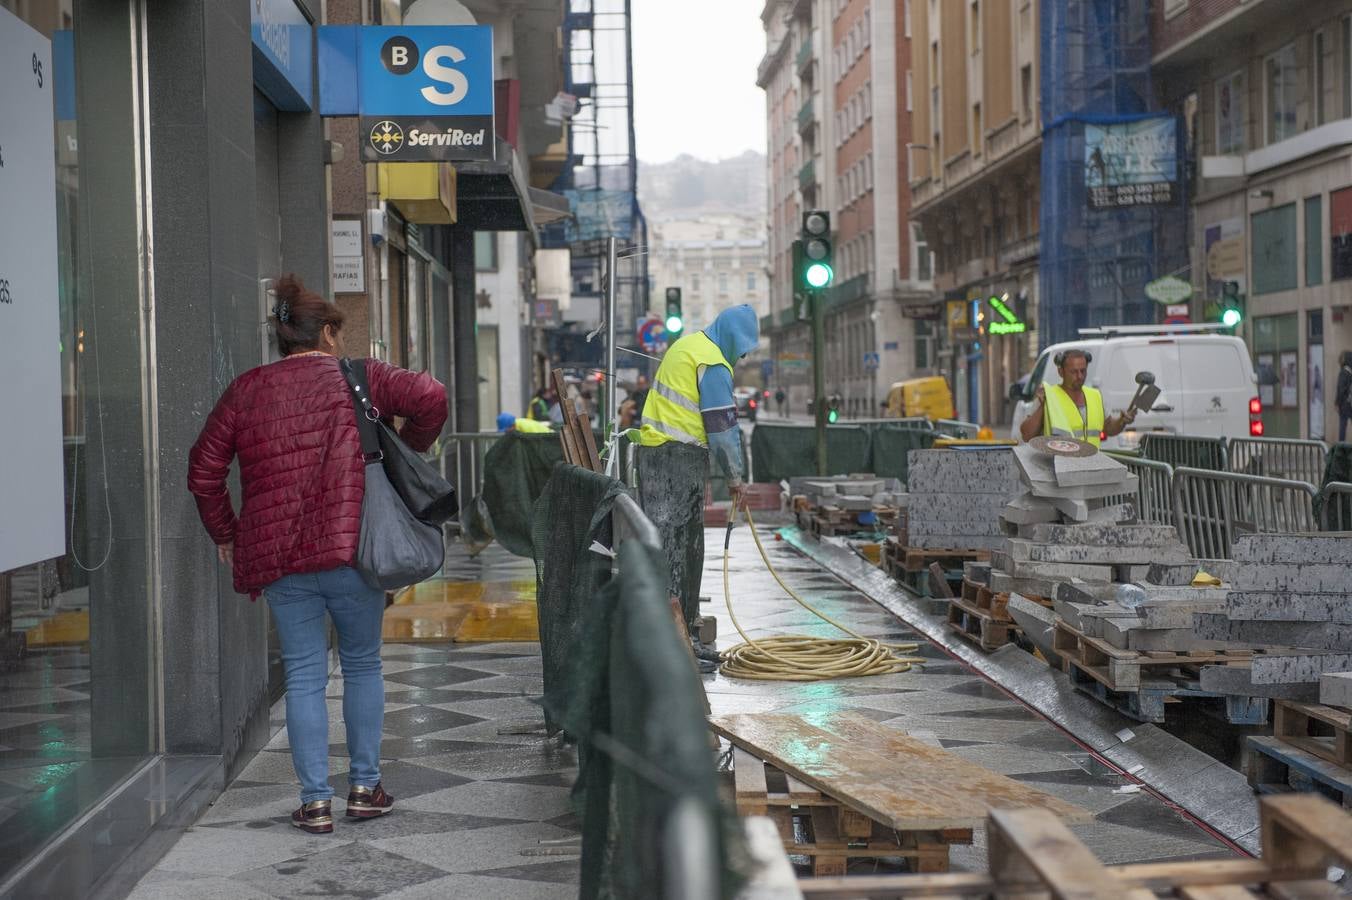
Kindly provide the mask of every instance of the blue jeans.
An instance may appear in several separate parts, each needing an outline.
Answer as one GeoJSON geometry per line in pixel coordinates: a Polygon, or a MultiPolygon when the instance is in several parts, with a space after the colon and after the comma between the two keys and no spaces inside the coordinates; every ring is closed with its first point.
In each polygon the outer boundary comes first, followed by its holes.
{"type": "Polygon", "coordinates": [[[283,576],[263,591],[273,615],[281,646],[287,684],[286,716],[294,768],[301,784],[301,803],[330,799],[334,792],[328,781],[329,727],[325,695],[328,678],[326,610],[337,631],[339,656],[344,680],[343,711],[350,762],[349,784],[372,787],[380,781],[379,760],[384,708],[384,690],[380,656],[384,593],[368,586],[354,568],[342,567],[321,572],[283,576]]]}

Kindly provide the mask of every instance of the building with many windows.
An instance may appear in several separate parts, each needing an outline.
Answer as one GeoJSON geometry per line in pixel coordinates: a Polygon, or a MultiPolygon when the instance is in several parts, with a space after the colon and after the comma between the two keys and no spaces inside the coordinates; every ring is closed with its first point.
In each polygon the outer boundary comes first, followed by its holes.
{"type": "Polygon", "coordinates": [[[1341,352],[1352,347],[1352,125],[1352,2],[1336,0],[1302,3],[1300,16],[1291,15],[1291,4],[1273,0],[1167,0],[1153,9],[1154,75],[1165,103],[1185,114],[1197,161],[1190,228],[1193,317],[1213,317],[1224,282],[1238,282],[1247,310],[1243,331],[1253,352],[1268,435],[1336,439],[1338,422],[1334,393],[1341,352]]]}
{"type": "Polygon", "coordinates": [[[651,222],[649,261],[652,297],[661,304],[666,287],[681,287],[686,331],[697,330],[709,325],[720,311],[736,304],[749,303],[761,317],[769,314],[769,293],[764,222],[750,217],[732,214],[709,214],[688,218],[672,218],[651,222]]]}
{"type": "Polygon", "coordinates": [[[826,392],[841,395],[846,416],[875,416],[890,384],[930,365],[923,339],[926,330],[910,316],[933,313],[928,282],[930,255],[917,229],[910,222],[908,161],[903,149],[910,140],[910,112],[906,91],[910,46],[907,4],[890,0],[767,0],[762,12],[768,47],[758,73],[758,83],[766,90],[769,143],[768,206],[769,210],[770,314],[764,323],[774,358],[773,381],[789,390],[791,409],[805,409],[811,392],[810,328],[794,319],[792,251],[804,210],[823,209],[832,214],[835,280],[826,293],[826,392]]]}
{"type": "Polygon", "coordinates": [[[1008,422],[1007,385],[1024,371],[1037,346],[1035,313],[1038,297],[1041,137],[1039,90],[1039,5],[1033,0],[903,0],[909,10],[915,48],[910,73],[915,139],[911,145],[912,217],[920,223],[935,255],[934,296],[938,309],[928,325],[935,331],[936,367],[949,378],[961,416],[977,423],[1008,422]],[[1002,297],[1030,328],[1026,332],[988,337],[979,333],[983,317],[992,314],[987,298],[1002,297]]]}

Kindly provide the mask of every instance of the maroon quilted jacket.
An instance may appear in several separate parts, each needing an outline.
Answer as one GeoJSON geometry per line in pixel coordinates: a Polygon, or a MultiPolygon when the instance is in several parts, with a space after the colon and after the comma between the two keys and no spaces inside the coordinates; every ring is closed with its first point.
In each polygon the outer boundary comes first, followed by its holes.
{"type": "MultiPolygon", "coordinates": [[[[234,588],[255,598],[265,586],[285,575],[326,570],[351,564],[356,554],[364,486],[364,469],[351,395],[334,356],[292,356],[248,371],[232,382],[213,409],[190,453],[188,483],[207,531],[218,545],[234,543],[234,588]],[[236,517],[226,482],[233,457],[239,456],[243,498],[241,513],[236,517]]],[[[382,415],[407,418],[399,433],[409,446],[423,452],[437,438],[448,414],[445,387],[428,374],[408,371],[380,361],[366,361],[370,395],[382,415]]]]}

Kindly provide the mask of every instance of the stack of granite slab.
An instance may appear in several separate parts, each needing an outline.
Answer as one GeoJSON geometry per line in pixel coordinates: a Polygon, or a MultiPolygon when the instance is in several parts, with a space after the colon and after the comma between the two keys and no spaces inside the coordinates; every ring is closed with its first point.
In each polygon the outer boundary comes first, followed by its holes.
{"type": "Polygon", "coordinates": [[[905,542],[909,547],[928,550],[981,551],[999,549],[1004,539],[1000,526],[1000,516],[1010,498],[1020,491],[1019,477],[1010,447],[910,450],[908,457],[908,494],[906,536],[905,542]]]}
{"type": "MultiPolygon", "coordinates": [[[[1302,701],[1319,701],[1321,676],[1352,670],[1352,533],[1325,533],[1256,534],[1237,537],[1232,544],[1233,563],[1223,608],[1195,616],[1194,631],[1200,639],[1264,650],[1248,667],[1209,667],[1202,670],[1202,689],[1217,692],[1302,701]]],[[[1340,682],[1330,678],[1330,691],[1336,691],[1340,682]]]]}
{"type": "Polygon", "coordinates": [[[845,476],[823,477],[795,477],[790,479],[789,490],[791,496],[804,498],[811,507],[821,509],[828,508],[854,512],[868,511],[877,508],[895,508],[904,507],[906,497],[900,481],[894,478],[883,478],[868,474],[854,474],[845,476]]]}
{"type": "Polygon", "coordinates": [[[1082,457],[1055,455],[1043,452],[1026,443],[1014,447],[1012,453],[1023,490],[1011,499],[1000,515],[1004,533],[1018,537],[1027,527],[1052,523],[1112,523],[1135,521],[1134,505],[1115,500],[1125,495],[1136,496],[1138,478],[1121,463],[1110,456],[1100,453],[1082,457]]]}

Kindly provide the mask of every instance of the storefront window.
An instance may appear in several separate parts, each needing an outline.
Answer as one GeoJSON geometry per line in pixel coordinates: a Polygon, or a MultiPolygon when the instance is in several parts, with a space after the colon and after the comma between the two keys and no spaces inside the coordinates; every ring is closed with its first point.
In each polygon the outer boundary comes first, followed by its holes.
{"type": "Polygon", "coordinates": [[[1254,294],[1262,294],[1294,289],[1297,285],[1296,206],[1291,203],[1252,215],[1252,251],[1254,294]]]}
{"type": "Polygon", "coordinates": [[[1352,187],[1330,192],[1330,224],[1331,276],[1334,281],[1352,278],[1352,187]]]}
{"type": "MultiPolygon", "coordinates": [[[[60,391],[30,398],[35,403],[59,405],[62,477],[36,492],[44,512],[0,503],[0,535],[45,518],[55,524],[49,549],[0,562],[0,882],[128,775],[156,748],[151,696],[153,596],[148,584],[147,514],[143,432],[137,197],[134,178],[136,119],[130,18],[118,42],[89,40],[100,52],[79,55],[69,3],[18,4],[0,3],[0,54],[33,54],[56,119],[51,133],[40,119],[23,121],[25,148],[3,146],[6,177],[42,179],[55,210],[54,234],[39,210],[25,216],[24,260],[35,270],[55,267],[54,291],[23,298],[58,310],[50,320],[60,333],[34,334],[31,339],[60,353],[60,391]],[[76,106],[76,75],[89,108],[76,106]]],[[[38,438],[21,423],[13,423],[17,439],[38,438]]],[[[0,182],[0,209],[7,206],[6,185],[0,182]]],[[[11,464],[0,449],[0,465],[11,464]]]]}

